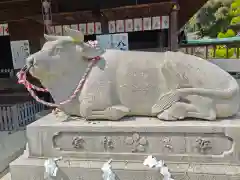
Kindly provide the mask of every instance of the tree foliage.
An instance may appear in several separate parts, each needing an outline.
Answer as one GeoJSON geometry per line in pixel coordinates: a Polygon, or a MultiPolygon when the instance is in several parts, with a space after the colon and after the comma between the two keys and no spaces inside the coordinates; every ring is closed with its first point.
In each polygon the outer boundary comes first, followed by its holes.
{"type": "Polygon", "coordinates": [[[212,38],[216,38],[219,32],[225,32],[231,21],[234,15],[238,13],[238,10],[236,10],[232,11],[237,7],[240,0],[236,0],[234,1],[235,5],[231,5],[233,4],[233,0],[209,0],[193,17],[189,22],[186,27],[187,31],[193,32],[194,31],[199,31],[202,37],[207,36],[212,38]],[[235,2],[235,1],[239,1],[236,3],[235,2]]]}
{"type": "MultiPolygon", "coordinates": [[[[188,31],[199,31],[202,37],[207,36],[211,38],[227,38],[236,36],[237,32],[230,28],[230,25],[233,25],[240,24],[240,0],[209,0],[191,19],[187,25],[187,27],[186,27],[188,31]]],[[[215,57],[220,58],[226,58],[233,57],[235,54],[235,49],[233,48],[228,49],[224,46],[217,46],[215,52],[215,57]]],[[[214,52],[213,48],[210,52],[213,57],[214,52]]]]}

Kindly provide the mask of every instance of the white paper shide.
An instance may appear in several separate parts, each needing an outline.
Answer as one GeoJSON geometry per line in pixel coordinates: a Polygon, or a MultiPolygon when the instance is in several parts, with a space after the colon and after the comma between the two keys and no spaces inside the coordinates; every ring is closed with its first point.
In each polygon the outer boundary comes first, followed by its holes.
{"type": "Polygon", "coordinates": [[[161,160],[159,161],[154,157],[151,155],[150,155],[144,160],[143,165],[148,166],[150,168],[154,168],[159,169],[161,175],[162,173],[163,177],[163,180],[175,180],[171,177],[171,173],[170,173],[168,168],[165,164],[164,161],[161,160]]]}

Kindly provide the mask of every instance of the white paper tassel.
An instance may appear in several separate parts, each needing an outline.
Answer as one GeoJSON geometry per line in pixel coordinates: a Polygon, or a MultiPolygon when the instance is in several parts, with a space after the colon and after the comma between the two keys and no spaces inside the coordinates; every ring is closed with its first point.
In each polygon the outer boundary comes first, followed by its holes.
{"type": "Polygon", "coordinates": [[[157,159],[151,155],[149,156],[145,159],[143,163],[144,165],[149,167],[150,168],[158,168],[160,169],[160,173],[164,176],[163,180],[175,180],[171,178],[171,175],[168,168],[164,163],[164,161],[160,160],[161,161],[157,161],[157,159]]]}
{"type": "Polygon", "coordinates": [[[103,173],[102,178],[103,176],[103,180],[116,180],[116,176],[114,172],[112,170],[111,164],[112,160],[111,158],[108,162],[104,163],[104,164],[101,169],[103,173]]]}
{"type": "Polygon", "coordinates": [[[63,158],[61,157],[59,158],[51,158],[46,160],[44,164],[45,170],[45,176],[50,177],[56,177],[58,170],[57,161],[59,161],[63,158]]]}

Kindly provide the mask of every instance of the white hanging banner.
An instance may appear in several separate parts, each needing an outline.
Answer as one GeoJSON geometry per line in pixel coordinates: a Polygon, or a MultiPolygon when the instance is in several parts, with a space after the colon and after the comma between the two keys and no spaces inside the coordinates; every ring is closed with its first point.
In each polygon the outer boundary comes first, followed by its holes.
{"type": "Polygon", "coordinates": [[[129,50],[128,35],[128,33],[121,33],[119,34],[113,34],[112,37],[112,45],[113,47],[111,48],[115,49],[124,50],[129,50]]]}
{"type": "Polygon", "coordinates": [[[58,25],[60,26],[55,26],[55,34],[59,36],[62,36],[63,32],[62,34],[62,26],[58,25]]]}
{"type": "Polygon", "coordinates": [[[66,30],[65,32],[66,29],[64,28],[71,28],[71,25],[63,25],[63,35],[66,35],[66,30]]]}
{"type": "Polygon", "coordinates": [[[152,28],[153,30],[160,29],[161,29],[161,17],[159,16],[155,16],[157,17],[152,17],[152,28]]]}
{"type": "Polygon", "coordinates": [[[9,35],[8,24],[0,24],[0,36],[8,36],[9,35]]]}
{"type": "Polygon", "coordinates": [[[152,28],[151,21],[151,17],[147,17],[143,18],[143,30],[145,31],[153,29],[152,28]]]}
{"type": "Polygon", "coordinates": [[[28,40],[23,40],[19,41],[11,41],[11,47],[13,63],[14,69],[20,69],[26,64],[25,59],[30,55],[30,51],[29,42],[28,40]]]}
{"type": "Polygon", "coordinates": [[[78,25],[77,24],[73,24],[72,26],[71,24],[71,29],[78,30],[79,30],[78,25]]]}
{"type": "Polygon", "coordinates": [[[49,34],[55,34],[55,27],[53,26],[48,26],[49,30],[49,34]]]}
{"type": "Polygon", "coordinates": [[[109,21],[108,24],[109,29],[109,33],[115,33],[116,31],[116,22],[114,21],[109,21]]]}
{"type": "Polygon", "coordinates": [[[95,27],[93,22],[91,23],[87,23],[87,34],[90,35],[94,34],[95,32],[95,27]]]}
{"type": "Polygon", "coordinates": [[[0,24],[0,36],[3,36],[4,34],[4,26],[3,28],[2,24],[0,24]]]}
{"type": "Polygon", "coordinates": [[[96,40],[97,40],[100,47],[104,49],[112,49],[112,34],[107,34],[105,35],[98,35],[96,36],[96,40]]]}
{"type": "Polygon", "coordinates": [[[81,31],[84,35],[87,34],[87,25],[85,24],[79,24],[79,31],[81,31]]]}
{"type": "Polygon", "coordinates": [[[3,34],[4,36],[8,36],[9,34],[8,24],[2,24],[3,28],[3,34]]]}
{"type": "Polygon", "coordinates": [[[116,32],[124,32],[125,31],[124,20],[116,20],[116,32]]]}
{"type": "Polygon", "coordinates": [[[143,30],[143,26],[142,22],[143,24],[142,18],[135,18],[134,21],[134,31],[142,31],[143,30]]]}
{"type": "Polygon", "coordinates": [[[125,22],[125,31],[128,32],[132,32],[133,30],[133,19],[126,19],[125,22]]]}
{"type": "Polygon", "coordinates": [[[168,29],[169,27],[169,16],[162,16],[161,23],[161,29],[168,29]]]}
{"type": "Polygon", "coordinates": [[[96,22],[95,25],[95,34],[101,34],[102,32],[101,23],[100,22],[96,22]]]}

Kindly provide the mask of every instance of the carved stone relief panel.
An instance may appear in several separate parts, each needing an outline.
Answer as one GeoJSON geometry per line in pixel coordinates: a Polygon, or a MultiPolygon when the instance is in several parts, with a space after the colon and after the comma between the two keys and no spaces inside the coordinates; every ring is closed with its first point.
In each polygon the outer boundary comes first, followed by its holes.
{"type": "Polygon", "coordinates": [[[161,154],[172,154],[207,155],[221,155],[225,151],[230,151],[233,142],[229,139],[221,134],[213,135],[209,134],[195,134],[173,133],[149,133],[145,132],[137,133],[110,133],[112,132],[104,133],[98,133],[90,132],[92,133],[64,132],[60,132],[53,137],[53,147],[58,150],[62,151],[79,152],[91,152],[100,153],[104,152],[121,153],[128,153],[161,154]]]}
{"type": "Polygon", "coordinates": [[[186,137],[187,149],[187,153],[193,154],[210,155],[220,155],[230,150],[232,146],[233,143],[231,139],[228,138],[222,134],[214,135],[215,136],[211,135],[204,134],[201,136],[188,136],[186,137]]]}

